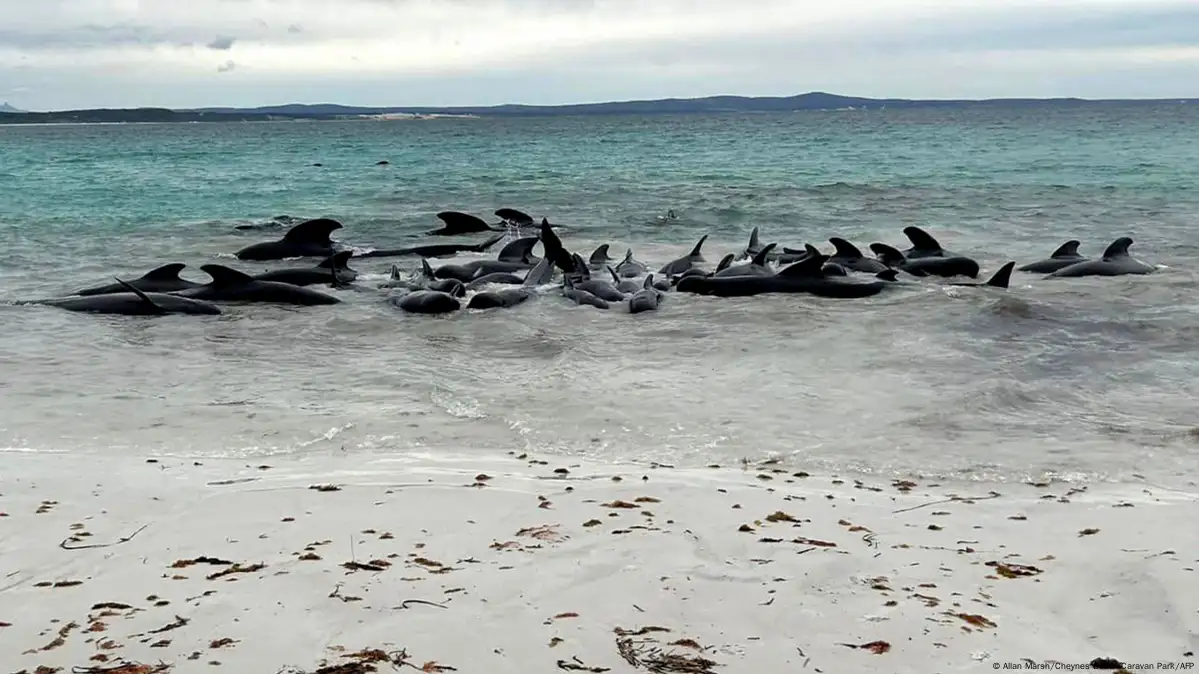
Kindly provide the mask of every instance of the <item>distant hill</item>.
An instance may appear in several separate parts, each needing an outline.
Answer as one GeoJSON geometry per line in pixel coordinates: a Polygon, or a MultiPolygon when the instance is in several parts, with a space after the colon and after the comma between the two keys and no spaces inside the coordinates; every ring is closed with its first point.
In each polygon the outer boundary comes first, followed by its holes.
{"type": "Polygon", "coordinates": [[[158,108],[84,110],[41,113],[0,112],[0,123],[103,122],[187,122],[345,119],[388,114],[501,116],[627,115],[780,112],[855,109],[859,110],[1002,107],[1014,108],[1073,107],[1103,104],[1135,105],[1139,106],[1187,103],[1199,103],[1199,99],[1157,99],[1099,100],[1072,98],[1035,99],[1027,98],[968,100],[879,99],[843,96],[821,92],[813,92],[787,97],[717,96],[687,99],[680,98],[542,106],[514,104],[487,106],[430,107],[426,106],[362,107],[333,104],[293,104],[252,108],[213,107],[188,110],[173,110],[158,108]]]}
{"type": "Polygon", "coordinates": [[[21,113],[25,111],[19,109],[12,106],[7,102],[3,102],[5,103],[0,103],[0,113],[21,113]]]}

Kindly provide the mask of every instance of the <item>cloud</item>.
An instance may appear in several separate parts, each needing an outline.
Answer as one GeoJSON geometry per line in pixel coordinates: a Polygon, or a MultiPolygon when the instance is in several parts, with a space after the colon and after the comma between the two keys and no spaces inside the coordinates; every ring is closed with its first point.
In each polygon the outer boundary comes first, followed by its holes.
{"type": "Polygon", "coordinates": [[[730,93],[778,95],[818,89],[868,96],[973,96],[1074,95],[1095,97],[1199,95],[1199,4],[1191,0],[841,0],[833,4],[799,0],[654,0],[339,0],[142,0],[136,4],[121,0],[0,0],[0,86],[39,85],[27,107],[84,107],[94,105],[248,105],[318,98],[365,104],[481,104],[507,102],[553,103],[589,100],[730,93]],[[213,57],[236,46],[238,62],[213,57]],[[92,87],[97,76],[120,86],[92,87]],[[236,66],[238,78],[215,78],[236,66]]]}

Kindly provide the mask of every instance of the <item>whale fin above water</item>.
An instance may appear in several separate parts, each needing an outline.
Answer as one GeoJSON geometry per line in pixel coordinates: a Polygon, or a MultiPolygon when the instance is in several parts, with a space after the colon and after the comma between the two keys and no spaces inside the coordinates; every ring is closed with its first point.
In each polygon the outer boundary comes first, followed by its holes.
{"type": "Polygon", "coordinates": [[[814,277],[819,278],[823,277],[823,266],[828,257],[818,252],[817,254],[808,258],[798,261],[779,271],[777,276],[788,278],[810,278],[814,277]]]}
{"type": "Polygon", "coordinates": [[[748,244],[745,252],[753,253],[761,248],[759,237],[759,227],[755,226],[751,231],[748,244]]]}
{"type": "Polygon", "coordinates": [[[341,251],[327,258],[318,264],[318,268],[330,269],[334,271],[347,268],[348,261],[354,255],[353,251],[341,251]]]}
{"type": "Polygon", "coordinates": [[[491,227],[484,221],[476,216],[458,211],[443,211],[436,214],[436,217],[444,223],[442,229],[431,232],[440,235],[454,235],[490,231],[491,227]]]}
{"type": "Polygon", "coordinates": [[[903,264],[907,259],[902,252],[888,245],[880,243],[872,243],[869,247],[872,252],[877,256],[880,261],[889,266],[895,266],[903,264]]]}
{"type": "Polygon", "coordinates": [[[1081,244],[1079,240],[1069,240],[1063,244],[1052,253],[1050,258],[1069,258],[1080,257],[1078,249],[1081,244]]]}
{"type": "Polygon", "coordinates": [[[245,273],[222,265],[212,264],[205,264],[199,268],[212,277],[211,286],[218,287],[243,284],[255,281],[251,276],[245,273]]]}
{"type": "Polygon", "coordinates": [[[1012,261],[1003,265],[984,285],[1005,289],[1009,287],[1011,275],[1016,263],[1012,261]]]}
{"type": "Polygon", "coordinates": [[[116,281],[129,291],[135,294],[144,302],[151,306],[158,313],[163,314],[168,313],[166,309],[159,305],[144,292],[131,284],[117,277],[113,277],[116,281]]]}
{"type": "Polygon", "coordinates": [[[397,265],[393,264],[390,271],[390,280],[398,280],[402,278],[400,270],[397,265]]]}
{"type": "Polygon", "coordinates": [[[864,257],[861,251],[855,245],[840,237],[832,237],[827,240],[835,247],[835,257],[854,259],[858,259],[864,257]]]}
{"type": "Polygon", "coordinates": [[[423,276],[429,279],[433,279],[436,278],[433,270],[429,263],[427,258],[422,258],[421,264],[422,266],[421,272],[423,276]]]}
{"type": "Polygon", "coordinates": [[[338,229],[342,229],[343,225],[335,220],[324,218],[320,218],[303,222],[293,227],[283,236],[282,240],[294,243],[306,243],[329,246],[333,244],[329,234],[338,229]]]}
{"type": "Polygon", "coordinates": [[[913,248],[918,250],[930,252],[942,252],[943,248],[935,238],[924,230],[915,226],[907,226],[902,231],[912,244],[913,248]]]}
{"type": "Polygon", "coordinates": [[[648,290],[654,290],[654,276],[652,273],[647,275],[642,287],[643,289],[648,290]]]}
{"type": "Polygon", "coordinates": [[[754,255],[751,264],[759,266],[767,266],[767,259],[770,254],[777,245],[777,243],[771,243],[761,248],[758,253],[754,255]]]}
{"type": "Polygon", "coordinates": [[[875,277],[881,280],[893,282],[898,280],[899,271],[891,268],[875,274],[875,277]]]}
{"type": "Polygon", "coordinates": [[[513,223],[522,226],[532,226],[535,220],[527,214],[516,209],[508,208],[500,208],[493,214],[505,221],[513,223]]]}
{"type": "Polygon", "coordinates": [[[702,247],[708,238],[709,234],[704,234],[698,241],[693,248],[689,255],[690,257],[699,259],[699,261],[703,261],[702,254],[702,247]]]}
{"type": "Polygon", "coordinates": [[[611,259],[609,255],[609,244],[605,243],[597,247],[591,254],[589,258],[589,264],[596,265],[602,264],[611,259]]]}
{"type": "Polygon", "coordinates": [[[1135,242],[1129,237],[1120,237],[1111,243],[1105,250],[1102,257],[1103,260],[1110,260],[1116,258],[1129,256],[1129,247],[1135,242]]]}
{"type": "MultiPolygon", "coordinates": [[[[182,263],[173,263],[161,266],[146,273],[140,277],[140,280],[171,281],[180,280],[179,275],[180,271],[187,266],[182,263]]],[[[127,286],[127,283],[118,279],[121,284],[127,286]]]]}
{"type": "Polygon", "coordinates": [[[716,273],[724,270],[731,266],[734,261],[736,256],[730,253],[725,255],[720,261],[717,266],[716,273]]]}
{"type": "Polygon", "coordinates": [[[500,252],[497,257],[498,261],[510,262],[533,263],[534,261],[532,250],[540,241],[539,236],[531,236],[517,239],[507,244],[500,252]]]}
{"type": "Polygon", "coordinates": [[[815,246],[809,243],[804,243],[805,252],[809,257],[823,255],[815,246]]]}
{"type": "Polygon", "coordinates": [[[571,255],[573,263],[573,272],[585,280],[591,278],[590,269],[588,265],[579,254],[575,253],[571,255]]]}
{"type": "Polygon", "coordinates": [[[618,286],[619,286],[622,281],[621,277],[611,265],[606,265],[605,267],[609,272],[613,279],[613,283],[618,286]]]}

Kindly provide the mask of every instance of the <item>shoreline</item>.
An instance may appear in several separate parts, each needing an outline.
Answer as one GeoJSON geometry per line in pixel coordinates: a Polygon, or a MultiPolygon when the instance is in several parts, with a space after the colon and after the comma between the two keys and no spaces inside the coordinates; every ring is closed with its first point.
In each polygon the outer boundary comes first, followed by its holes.
{"type": "Polygon", "coordinates": [[[1080,664],[1113,657],[1128,666],[1158,662],[1192,663],[1199,643],[1199,594],[1193,583],[1199,552],[1178,538],[1194,518],[1199,494],[1141,485],[952,485],[811,475],[768,461],[739,467],[680,469],[529,456],[353,455],[190,460],[61,454],[9,454],[0,485],[0,597],[0,661],[6,671],[206,672],[390,672],[397,663],[425,671],[493,672],[642,671],[682,672],[805,671],[967,672],[1030,660],[1080,664]]]}

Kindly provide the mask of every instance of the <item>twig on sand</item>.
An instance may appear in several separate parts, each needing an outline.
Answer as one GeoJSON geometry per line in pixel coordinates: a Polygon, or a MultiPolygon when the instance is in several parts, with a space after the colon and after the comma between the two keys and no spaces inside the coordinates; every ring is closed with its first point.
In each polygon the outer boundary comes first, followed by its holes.
{"type": "MultiPolygon", "coordinates": [[[[60,542],[60,548],[67,550],[75,550],[101,548],[109,547],[125,543],[130,541],[137,535],[149,526],[148,524],[142,526],[128,536],[121,538],[114,542],[98,544],[74,545],[67,545],[73,540],[79,540],[72,536],[67,538],[60,542]]],[[[111,668],[102,670],[82,670],[85,671],[112,671],[111,668]]]]}
{"type": "Polygon", "coordinates": [[[409,599],[401,602],[399,609],[408,609],[410,604],[419,604],[432,606],[444,609],[449,609],[445,605],[425,600],[415,599],[409,599]]]}
{"type": "Polygon", "coordinates": [[[1000,493],[992,491],[986,496],[981,497],[955,496],[945,499],[925,503],[911,507],[893,511],[893,514],[903,513],[935,505],[959,502],[970,502],[995,499],[1001,496],[1000,493]]]}
{"type": "Polygon", "coordinates": [[[123,660],[117,663],[103,666],[76,666],[72,668],[72,674],[161,674],[169,671],[173,665],[161,661],[156,665],[149,665],[123,660]]]}

